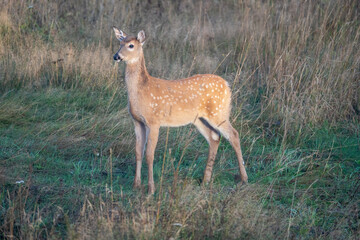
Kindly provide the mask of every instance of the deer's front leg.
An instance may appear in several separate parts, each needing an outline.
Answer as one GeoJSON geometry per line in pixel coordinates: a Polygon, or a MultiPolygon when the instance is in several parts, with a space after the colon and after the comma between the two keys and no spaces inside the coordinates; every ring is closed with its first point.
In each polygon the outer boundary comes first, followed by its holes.
{"type": "Polygon", "coordinates": [[[155,188],[153,176],[153,164],[155,149],[157,144],[159,132],[159,126],[149,126],[148,129],[148,138],[146,152],[146,159],[148,166],[148,190],[149,194],[153,194],[155,192],[155,188]]]}
{"type": "Polygon", "coordinates": [[[145,125],[141,122],[134,120],[135,129],[136,141],[136,171],[135,176],[134,183],[133,187],[135,188],[140,187],[141,183],[141,173],[142,161],[144,153],[147,135],[146,137],[146,129],[145,125]]]}

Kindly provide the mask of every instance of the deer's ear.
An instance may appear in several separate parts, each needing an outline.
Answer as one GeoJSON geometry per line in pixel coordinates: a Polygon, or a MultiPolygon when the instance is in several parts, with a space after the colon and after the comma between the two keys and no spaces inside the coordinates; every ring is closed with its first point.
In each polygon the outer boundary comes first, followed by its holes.
{"type": "Polygon", "coordinates": [[[144,30],[142,30],[138,33],[137,38],[137,40],[143,45],[144,44],[146,39],[144,30]]]}
{"type": "Polygon", "coordinates": [[[122,31],[115,27],[113,27],[114,32],[116,37],[119,41],[123,41],[126,37],[127,35],[122,31]]]}

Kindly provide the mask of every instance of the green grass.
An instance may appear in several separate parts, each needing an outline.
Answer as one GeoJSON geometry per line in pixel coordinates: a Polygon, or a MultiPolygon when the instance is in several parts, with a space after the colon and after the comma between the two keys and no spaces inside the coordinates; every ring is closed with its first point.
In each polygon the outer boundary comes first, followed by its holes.
{"type": "Polygon", "coordinates": [[[359,234],[360,178],[360,98],[359,91],[360,35],[359,2],[354,0],[306,1],[132,1],[116,0],[114,4],[106,0],[92,1],[10,1],[0,2],[0,239],[311,239],[357,239],[359,234]],[[155,196],[147,195],[147,165],[143,160],[141,189],[132,189],[135,172],[135,135],[127,107],[126,87],[124,83],[124,64],[114,64],[112,57],[119,47],[111,29],[114,24],[129,34],[135,34],[144,28],[147,38],[144,49],[147,68],[152,76],[168,79],[182,78],[199,73],[215,73],[227,80],[232,88],[232,124],[239,132],[249,183],[241,186],[236,155],[226,139],[221,139],[211,181],[206,187],[201,184],[207,157],[208,146],[204,138],[191,126],[168,129],[161,129],[154,162],[155,196]]]}
{"type": "MultiPolygon", "coordinates": [[[[189,222],[187,226],[183,226],[177,236],[187,238],[232,236],[232,228],[237,224],[232,215],[239,205],[230,205],[239,196],[243,202],[257,203],[252,210],[262,216],[250,216],[255,225],[246,227],[236,235],[251,238],[276,236],[276,230],[253,233],[257,223],[266,229],[270,226],[259,219],[264,216],[283,228],[278,231],[286,236],[286,226],[291,221],[290,236],[304,238],[325,238],[339,231],[347,237],[354,236],[359,228],[356,209],[359,203],[360,152],[358,135],[350,133],[349,126],[324,126],[307,130],[299,140],[286,140],[286,146],[281,145],[281,140],[265,135],[261,137],[256,127],[250,127],[242,137],[243,147],[249,177],[249,186],[236,186],[239,180],[236,160],[229,144],[222,138],[214,171],[213,181],[206,189],[199,185],[206,163],[207,145],[204,139],[191,127],[170,130],[168,149],[171,148],[171,156],[167,155],[163,172],[162,166],[166,129],[162,129],[155,159],[154,169],[155,181],[159,189],[160,178],[163,174],[159,221],[152,229],[152,238],[162,237],[176,233],[178,227],[170,225],[169,219],[174,219],[180,211],[180,225],[185,210],[189,215],[185,222],[189,222]],[[177,164],[183,154],[178,176],[175,180],[177,164]],[[191,188],[203,194],[194,196],[191,188]],[[175,212],[169,210],[169,204],[175,212]],[[222,204],[229,204],[228,209],[222,204]]],[[[81,235],[76,222],[85,221],[80,213],[90,200],[95,215],[102,205],[122,211],[127,219],[149,210],[150,217],[157,207],[158,191],[154,197],[146,197],[146,163],[143,169],[144,188],[138,192],[131,189],[135,169],[132,124],[126,110],[116,110],[126,108],[123,96],[117,96],[119,101],[108,109],[101,107],[114,101],[111,93],[91,91],[65,90],[58,87],[36,91],[14,91],[2,96],[1,105],[10,107],[2,112],[0,135],[0,153],[3,187],[1,193],[1,220],[4,225],[2,235],[9,231],[9,221],[14,221],[15,235],[25,231],[21,224],[32,224],[34,236],[43,237],[53,234],[58,237],[73,232],[81,235]],[[9,214],[11,206],[15,208],[13,220],[9,214]],[[33,221],[40,212],[41,221],[33,221]],[[32,219],[26,219],[22,214],[30,214],[32,219]],[[22,179],[24,184],[15,184],[22,179]],[[121,138],[129,138],[125,142],[121,138]]],[[[115,236],[149,238],[138,233],[134,227],[133,231],[118,232],[115,236]]],[[[352,125],[358,131],[360,125],[352,125]]],[[[240,128],[244,123],[239,121],[240,128]]]]}

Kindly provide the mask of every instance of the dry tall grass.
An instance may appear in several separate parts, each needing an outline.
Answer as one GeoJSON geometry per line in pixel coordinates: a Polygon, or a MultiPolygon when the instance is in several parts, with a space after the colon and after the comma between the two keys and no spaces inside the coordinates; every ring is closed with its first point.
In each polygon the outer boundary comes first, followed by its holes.
{"type": "Polygon", "coordinates": [[[359,5],[357,1],[310,1],[305,3],[297,1],[262,2],[258,1],[231,1],[221,2],[201,1],[194,3],[190,1],[167,2],[163,1],[78,1],[74,2],[66,1],[49,2],[41,1],[6,1],[2,3],[1,18],[1,74],[2,88],[13,86],[40,86],[56,84],[66,85],[109,86],[121,82],[111,58],[118,44],[111,33],[111,26],[116,25],[131,33],[135,33],[140,29],[145,29],[148,39],[145,48],[145,53],[149,70],[153,75],[166,78],[186,77],[191,74],[215,72],[226,78],[232,85],[237,108],[240,103],[252,104],[258,103],[266,117],[282,120],[284,128],[310,122],[315,123],[326,121],[332,122],[352,117],[359,108],[359,70],[360,63],[359,30],[359,5]]]}
{"type": "MultiPolygon", "coordinates": [[[[281,1],[220,1],[104,0],[85,1],[3,0],[0,5],[0,94],[7,93],[17,88],[40,89],[55,87],[67,89],[88,89],[126,95],[122,72],[111,58],[119,46],[112,33],[112,26],[116,25],[128,33],[134,34],[144,28],[148,39],[144,47],[148,70],[151,75],[167,79],[180,78],[199,73],[216,73],[229,81],[233,92],[233,119],[242,127],[243,137],[254,122],[265,132],[267,127],[274,126],[280,131],[283,144],[292,136],[301,137],[306,128],[326,123],[335,124],[359,119],[360,105],[360,6],[357,0],[281,1]]],[[[117,195],[119,199],[112,199],[112,187],[105,186],[106,198],[89,192],[82,200],[82,206],[71,218],[59,207],[53,218],[52,227],[44,226],[42,219],[49,209],[37,207],[27,212],[24,207],[29,198],[30,186],[24,186],[13,192],[3,192],[6,208],[3,212],[2,234],[10,239],[16,236],[24,239],[52,237],[61,239],[62,233],[56,232],[56,224],[65,222],[69,239],[120,238],[219,238],[223,237],[257,239],[294,238],[289,227],[297,226],[296,231],[315,238],[340,237],[344,234],[341,221],[329,235],[322,235],[320,228],[315,228],[314,216],[317,210],[306,204],[307,192],[315,180],[309,184],[309,188],[289,195],[302,201],[291,209],[271,206],[265,206],[276,190],[281,194],[287,190],[260,187],[254,183],[237,190],[229,188],[217,188],[218,192],[175,177],[174,183],[165,183],[160,205],[161,215],[157,217],[158,207],[157,201],[141,194],[117,195]]],[[[102,115],[93,117],[84,132],[88,133],[100,125],[111,124],[112,130],[120,126],[113,124],[118,118],[104,119],[102,115]]],[[[21,112],[7,105],[1,112],[0,120],[12,117],[21,112]]],[[[318,157],[316,152],[311,154],[311,162],[302,164],[311,172],[318,157]]],[[[285,150],[279,161],[281,166],[293,165],[285,150]]],[[[349,204],[344,211],[358,216],[351,207],[359,207],[349,204]]],[[[352,236],[358,227],[346,233],[352,236]]],[[[246,143],[250,153],[253,143],[246,143]]],[[[180,138],[186,139],[188,135],[183,134],[180,138]]]]}

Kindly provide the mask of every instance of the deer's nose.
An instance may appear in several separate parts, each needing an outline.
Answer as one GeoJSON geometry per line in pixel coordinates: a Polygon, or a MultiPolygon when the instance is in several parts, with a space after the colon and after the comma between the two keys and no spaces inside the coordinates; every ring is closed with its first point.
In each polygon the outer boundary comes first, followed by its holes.
{"type": "Polygon", "coordinates": [[[113,58],[114,58],[115,61],[121,60],[121,59],[118,53],[116,53],[113,58]]]}

